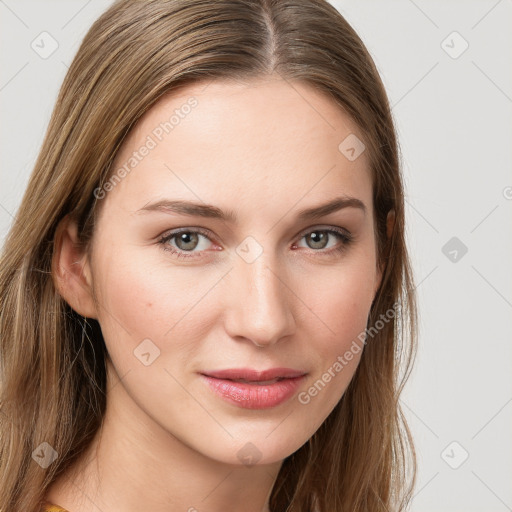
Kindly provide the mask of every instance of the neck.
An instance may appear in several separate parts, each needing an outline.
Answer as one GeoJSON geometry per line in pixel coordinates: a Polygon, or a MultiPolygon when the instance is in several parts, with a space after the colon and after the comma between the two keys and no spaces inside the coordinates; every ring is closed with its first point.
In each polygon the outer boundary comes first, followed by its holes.
{"type": "Polygon", "coordinates": [[[222,512],[228,510],[250,512],[270,512],[268,501],[282,461],[271,464],[250,466],[228,464],[210,458],[196,451],[156,423],[131,399],[122,382],[115,385],[108,384],[107,406],[103,424],[86,452],[74,466],[51,486],[46,496],[47,500],[65,508],[70,512],[139,512],[146,509],[155,512],[199,511],[222,512]]]}

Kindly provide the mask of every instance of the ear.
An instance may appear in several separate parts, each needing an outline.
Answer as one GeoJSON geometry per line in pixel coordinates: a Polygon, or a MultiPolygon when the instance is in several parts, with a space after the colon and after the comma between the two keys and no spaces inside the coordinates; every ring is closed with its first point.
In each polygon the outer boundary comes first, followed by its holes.
{"type": "Polygon", "coordinates": [[[54,251],[52,261],[52,275],[55,287],[64,299],[76,312],[85,317],[97,319],[97,309],[93,297],[90,264],[87,253],[81,251],[77,235],[77,223],[67,214],[59,223],[56,230],[54,241],[54,251]]]}
{"type": "MultiPolygon", "coordinates": [[[[387,241],[391,238],[393,231],[395,223],[395,212],[393,209],[388,212],[387,216],[386,225],[386,231],[387,241]]],[[[384,267],[384,263],[378,266],[377,273],[376,285],[374,291],[374,298],[380,286],[382,280],[384,267]]],[[[384,260],[385,261],[387,260],[389,248],[386,252],[384,260]]]]}

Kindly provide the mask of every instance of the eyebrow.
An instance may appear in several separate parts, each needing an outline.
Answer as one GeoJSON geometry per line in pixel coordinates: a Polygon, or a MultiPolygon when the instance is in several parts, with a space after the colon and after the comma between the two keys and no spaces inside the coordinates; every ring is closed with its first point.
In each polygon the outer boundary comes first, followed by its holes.
{"type": "MultiPolygon", "coordinates": [[[[146,205],[134,213],[139,214],[156,211],[173,214],[171,213],[209,218],[219,219],[229,223],[237,223],[237,214],[232,210],[223,211],[216,206],[180,200],[163,199],[146,205]]],[[[297,220],[313,220],[343,209],[350,207],[361,209],[366,215],[366,206],[362,201],[353,197],[345,196],[336,198],[324,204],[300,210],[297,215],[297,220]]]]}

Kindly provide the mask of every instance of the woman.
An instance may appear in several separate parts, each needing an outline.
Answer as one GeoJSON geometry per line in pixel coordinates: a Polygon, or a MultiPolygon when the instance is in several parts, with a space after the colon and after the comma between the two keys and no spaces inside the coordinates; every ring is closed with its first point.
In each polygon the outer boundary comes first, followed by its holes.
{"type": "Polygon", "coordinates": [[[414,358],[416,315],[413,281],[404,235],[404,203],[397,142],[387,97],[373,61],[358,36],[339,13],[324,0],[235,0],[214,2],[191,0],[122,0],[113,4],[89,30],[66,76],[35,168],[3,250],[0,273],[2,386],[1,397],[0,507],[2,511],[83,510],[217,510],[320,512],[405,510],[411,498],[416,468],[412,440],[398,402],[414,358]]]}

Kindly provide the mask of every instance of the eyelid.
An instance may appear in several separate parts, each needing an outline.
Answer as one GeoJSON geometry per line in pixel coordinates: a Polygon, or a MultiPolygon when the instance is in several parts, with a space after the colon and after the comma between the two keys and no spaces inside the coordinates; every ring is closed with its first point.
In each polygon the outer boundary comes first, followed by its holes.
{"type": "Polygon", "coordinates": [[[351,232],[346,229],[337,226],[327,225],[318,225],[311,227],[307,228],[299,233],[295,238],[301,238],[306,235],[312,232],[317,231],[334,231],[344,235],[348,237],[348,238],[353,236],[351,232]]]}
{"type": "MultiPolygon", "coordinates": [[[[197,232],[203,235],[211,240],[212,238],[215,239],[211,231],[205,228],[193,226],[186,226],[188,227],[178,228],[167,231],[157,237],[160,239],[177,235],[183,232],[197,232]]],[[[345,228],[329,225],[317,225],[312,227],[306,228],[294,236],[294,238],[301,238],[306,235],[316,230],[321,231],[338,231],[348,237],[352,237],[353,235],[350,231],[345,228]]]]}

